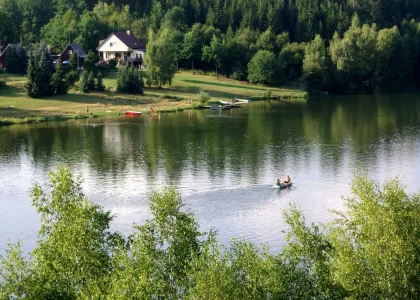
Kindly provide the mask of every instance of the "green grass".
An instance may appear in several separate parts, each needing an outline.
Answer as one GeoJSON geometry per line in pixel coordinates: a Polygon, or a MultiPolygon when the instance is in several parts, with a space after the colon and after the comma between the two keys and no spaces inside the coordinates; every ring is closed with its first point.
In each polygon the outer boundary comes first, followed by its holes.
{"type": "Polygon", "coordinates": [[[303,97],[307,94],[302,91],[291,88],[277,88],[258,85],[246,84],[226,78],[217,79],[213,76],[203,75],[195,75],[185,72],[177,73],[171,86],[166,86],[162,88],[146,87],[144,95],[127,95],[115,93],[116,81],[116,72],[110,74],[103,80],[107,91],[100,93],[93,93],[85,94],[73,89],[66,95],[53,96],[41,99],[32,99],[26,95],[24,87],[26,80],[25,76],[16,76],[8,74],[0,74],[0,80],[6,81],[6,86],[0,87],[0,125],[23,122],[34,122],[111,115],[120,115],[126,110],[136,110],[145,113],[149,112],[149,107],[153,106],[157,111],[176,111],[196,107],[196,102],[188,103],[189,99],[194,100],[198,92],[202,89],[208,92],[212,98],[211,101],[226,100],[233,98],[262,99],[266,90],[270,89],[273,95],[287,95],[294,97],[303,97]]]}

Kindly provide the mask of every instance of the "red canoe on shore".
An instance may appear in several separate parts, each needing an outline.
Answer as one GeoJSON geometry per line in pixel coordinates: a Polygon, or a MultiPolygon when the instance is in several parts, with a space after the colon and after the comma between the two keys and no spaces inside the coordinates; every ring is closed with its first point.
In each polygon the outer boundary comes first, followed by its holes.
{"type": "Polygon", "coordinates": [[[125,115],[128,116],[140,116],[142,113],[141,112],[131,111],[125,111],[125,115]]]}

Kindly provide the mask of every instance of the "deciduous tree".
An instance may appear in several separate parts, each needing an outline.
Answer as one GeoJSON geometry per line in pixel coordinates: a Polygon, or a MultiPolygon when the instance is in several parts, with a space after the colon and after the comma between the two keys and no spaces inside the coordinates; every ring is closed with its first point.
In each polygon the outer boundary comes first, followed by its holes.
{"type": "Polygon", "coordinates": [[[277,82],[276,81],[278,72],[277,61],[275,56],[272,52],[265,50],[259,50],[256,54],[252,59],[248,65],[248,80],[253,83],[267,84],[271,85],[277,82]]]}
{"type": "Polygon", "coordinates": [[[318,35],[316,35],[314,40],[306,45],[305,50],[305,56],[303,62],[303,72],[305,83],[306,81],[308,92],[313,93],[318,91],[327,86],[330,75],[329,73],[330,61],[324,40],[318,35]]]}
{"type": "Polygon", "coordinates": [[[216,72],[216,76],[218,79],[218,70],[221,66],[223,51],[222,43],[221,39],[214,34],[213,35],[209,46],[204,46],[202,50],[203,55],[203,59],[211,63],[215,66],[216,72]]]}
{"type": "Polygon", "coordinates": [[[166,84],[170,85],[177,69],[176,45],[173,39],[173,32],[170,28],[165,28],[157,34],[151,31],[149,35],[149,41],[147,45],[145,60],[147,79],[148,85],[155,85],[160,88],[166,84]]]}

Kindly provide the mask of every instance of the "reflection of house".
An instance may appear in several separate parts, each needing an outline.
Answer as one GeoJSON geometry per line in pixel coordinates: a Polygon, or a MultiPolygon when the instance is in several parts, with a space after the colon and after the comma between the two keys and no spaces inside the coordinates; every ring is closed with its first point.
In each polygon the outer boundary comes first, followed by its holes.
{"type": "Polygon", "coordinates": [[[62,53],[58,54],[52,56],[52,57],[55,64],[60,58],[61,62],[63,62],[68,61],[73,53],[77,53],[79,60],[81,66],[83,61],[86,55],[86,54],[84,50],[79,44],[75,43],[69,43],[62,53]]]}
{"type": "Polygon", "coordinates": [[[21,44],[8,44],[0,54],[0,69],[5,67],[7,52],[12,48],[14,48],[17,52],[20,51],[21,46],[19,45],[21,44]]]}
{"type": "Polygon", "coordinates": [[[136,62],[143,61],[146,49],[145,44],[132,35],[130,31],[125,32],[116,32],[112,33],[104,40],[99,42],[99,46],[97,48],[101,61],[108,61],[111,59],[115,59],[119,61],[131,62],[135,63],[136,62]]]}

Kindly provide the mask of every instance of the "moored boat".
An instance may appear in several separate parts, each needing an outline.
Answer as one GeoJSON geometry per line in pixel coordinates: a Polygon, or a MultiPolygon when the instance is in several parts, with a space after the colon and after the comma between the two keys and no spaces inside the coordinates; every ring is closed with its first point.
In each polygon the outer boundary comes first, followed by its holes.
{"type": "Polygon", "coordinates": [[[235,98],[234,100],[237,102],[246,103],[250,103],[251,101],[252,100],[242,99],[235,98]]]}
{"type": "Polygon", "coordinates": [[[125,115],[128,116],[133,116],[131,117],[137,116],[141,116],[142,113],[141,112],[133,111],[125,111],[125,115]]]}

